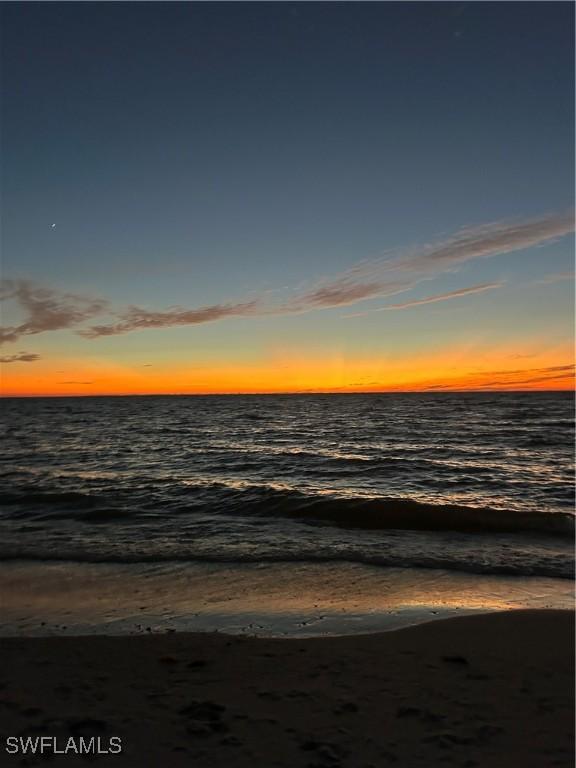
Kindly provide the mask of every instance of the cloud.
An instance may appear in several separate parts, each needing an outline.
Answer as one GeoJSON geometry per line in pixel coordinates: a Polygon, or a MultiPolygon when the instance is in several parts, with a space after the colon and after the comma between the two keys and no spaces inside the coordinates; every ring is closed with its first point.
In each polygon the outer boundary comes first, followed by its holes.
{"type": "Polygon", "coordinates": [[[536,376],[523,379],[494,380],[487,383],[475,385],[479,388],[508,387],[512,387],[529,384],[567,380],[574,380],[574,372],[567,372],[569,373],[552,374],[548,375],[536,376]]]}
{"type": "MultiPolygon", "coordinates": [[[[115,321],[91,326],[78,331],[80,335],[90,339],[152,328],[197,325],[233,317],[249,317],[294,314],[352,305],[365,300],[392,295],[410,290],[420,282],[434,277],[473,259],[490,257],[534,246],[566,235],[574,229],[573,215],[553,214],[525,221],[512,223],[502,222],[463,230],[440,242],[419,247],[395,256],[391,255],[369,262],[362,262],[297,294],[291,300],[273,303],[263,296],[250,300],[192,308],[175,307],[160,312],[133,306],[114,312],[115,321]]],[[[108,301],[64,293],[40,287],[26,280],[4,281],[0,298],[14,298],[26,313],[25,321],[19,325],[0,329],[0,343],[13,342],[26,335],[75,327],[96,316],[110,313],[108,301]]],[[[499,287],[496,282],[429,298],[383,308],[399,309],[499,287]]]]}
{"type": "MultiPolygon", "coordinates": [[[[361,301],[407,291],[422,281],[451,270],[463,263],[478,258],[486,258],[534,246],[563,236],[574,230],[574,217],[570,214],[553,214],[522,222],[510,223],[505,222],[464,229],[440,243],[422,246],[394,257],[389,254],[384,258],[362,263],[331,279],[327,279],[318,287],[296,298],[279,308],[288,311],[306,311],[354,304],[361,301]],[[407,272],[411,273],[409,277],[403,276],[407,272]]],[[[495,283],[479,291],[501,286],[495,283]]],[[[406,302],[407,307],[414,304],[406,302]]],[[[404,308],[399,305],[393,308],[404,308]]]]}
{"type": "Polygon", "coordinates": [[[104,300],[59,292],[39,286],[28,280],[3,280],[0,285],[0,299],[14,299],[25,313],[25,321],[19,325],[0,328],[0,343],[14,342],[24,336],[73,327],[92,317],[102,313],[109,304],[104,300]]]}
{"type": "Polygon", "coordinates": [[[443,271],[451,267],[474,259],[491,257],[503,253],[508,253],[538,245],[544,242],[557,239],[574,231],[574,215],[570,214],[553,214],[518,223],[499,223],[464,229],[441,243],[425,246],[408,256],[393,261],[388,265],[398,269],[427,272],[428,270],[443,271]]]}
{"type": "Polygon", "coordinates": [[[355,284],[342,280],[319,288],[306,294],[299,299],[294,304],[303,308],[334,306],[339,306],[351,304],[378,294],[382,288],[381,284],[376,282],[355,284]]]}
{"type": "Polygon", "coordinates": [[[258,314],[259,301],[255,300],[233,304],[222,304],[209,306],[196,309],[185,309],[177,308],[162,312],[150,311],[136,307],[132,307],[120,315],[121,321],[115,324],[94,326],[78,333],[87,338],[94,338],[124,333],[139,329],[194,325],[211,322],[232,316],[246,316],[258,314]]]}
{"type": "Polygon", "coordinates": [[[435,389],[458,390],[466,389],[477,390],[511,388],[519,386],[538,384],[549,382],[561,382],[574,379],[575,371],[575,364],[569,364],[534,368],[507,370],[483,371],[469,374],[463,377],[459,377],[445,384],[430,384],[424,387],[428,390],[435,389]]]}
{"type": "Polygon", "coordinates": [[[496,371],[491,371],[489,375],[510,375],[521,374],[525,375],[530,374],[556,373],[557,372],[562,373],[566,371],[574,371],[575,367],[574,363],[568,364],[557,366],[551,366],[543,368],[527,369],[502,370],[496,371]]]}
{"type": "Polygon", "coordinates": [[[559,380],[568,379],[572,380],[574,377],[574,371],[566,373],[533,377],[527,379],[519,380],[514,380],[512,384],[520,384],[539,383],[545,381],[555,381],[559,380]]]}
{"type": "Polygon", "coordinates": [[[547,275],[540,279],[535,281],[538,284],[551,284],[567,280],[574,281],[575,277],[575,272],[561,272],[559,273],[552,273],[547,275]]]}
{"type": "Polygon", "coordinates": [[[3,363],[26,362],[32,362],[36,361],[40,359],[40,355],[33,353],[20,352],[16,354],[4,356],[0,356],[0,362],[3,363]]]}
{"type": "Polygon", "coordinates": [[[389,310],[400,310],[412,307],[431,303],[440,302],[471,294],[475,294],[498,288],[503,286],[504,282],[494,282],[482,284],[460,289],[446,293],[432,296],[421,299],[390,305],[365,312],[350,314],[343,317],[355,317],[364,316],[373,312],[379,312],[389,310]]]}
{"type": "Polygon", "coordinates": [[[414,283],[388,281],[355,284],[346,278],[340,278],[331,284],[318,287],[282,304],[266,304],[260,299],[236,303],[221,304],[192,309],[177,308],[160,312],[131,307],[124,312],[118,314],[119,322],[106,325],[98,325],[79,331],[80,335],[90,339],[120,334],[141,329],[196,325],[232,317],[248,317],[297,314],[324,308],[350,305],[367,298],[390,295],[408,289],[414,283]]]}
{"type": "Polygon", "coordinates": [[[398,293],[409,289],[414,285],[414,281],[376,281],[355,283],[349,279],[343,278],[326,284],[284,305],[279,309],[309,311],[316,309],[350,305],[371,298],[398,293]]]}

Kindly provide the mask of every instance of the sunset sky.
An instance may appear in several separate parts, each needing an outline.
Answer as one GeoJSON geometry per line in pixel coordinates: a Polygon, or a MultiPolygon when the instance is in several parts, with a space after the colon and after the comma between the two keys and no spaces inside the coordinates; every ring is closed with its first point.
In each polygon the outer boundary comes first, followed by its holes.
{"type": "Polygon", "coordinates": [[[2,3],[2,182],[2,394],[45,395],[498,389],[564,389],[572,387],[574,282],[573,4],[561,2],[337,3],[2,3]]]}

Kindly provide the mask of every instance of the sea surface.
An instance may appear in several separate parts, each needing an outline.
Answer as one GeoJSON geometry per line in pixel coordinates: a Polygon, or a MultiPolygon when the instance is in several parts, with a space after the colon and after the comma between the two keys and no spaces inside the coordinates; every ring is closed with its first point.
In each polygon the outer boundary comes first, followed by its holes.
{"type": "Polygon", "coordinates": [[[562,579],[573,577],[574,485],[573,481],[574,399],[571,393],[398,394],[247,396],[172,396],[3,399],[1,432],[0,557],[3,561],[136,564],[205,563],[359,563],[384,568],[407,568],[562,579]]]}

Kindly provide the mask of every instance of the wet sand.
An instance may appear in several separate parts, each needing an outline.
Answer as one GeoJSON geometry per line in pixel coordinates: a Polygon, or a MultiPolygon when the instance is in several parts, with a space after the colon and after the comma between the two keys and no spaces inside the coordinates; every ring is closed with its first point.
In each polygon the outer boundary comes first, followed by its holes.
{"type": "MultiPolygon", "coordinates": [[[[519,610],[442,620],[379,634],[301,639],[267,639],[211,633],[120,636],[5,638],[0,640],[0,720],[2,765],[43,765],[47,756],[6,755],[6,736],[55,736],[60,750],[70,736],[97,737],[102,750],[109,747],[111,736],[122,739],[122,753],[89,756],[96,766],[251,768],[355,768],[459,766],[519,766],[529,768],[573,765],[573,699],[574,621],[571,612],[552,610],[519,610]]],[[[52,764],[85,765],[88,758],[70,753],[54,756],[52,764]]]]}
{"type": "Polygon", "coordinates": [[[0,563],[1,624],[0,636],[99,635],[138,634],[153,632],[219,632],[281,637],[300,637],[373,633],[466,613],[521,609],[572,609],[574,602],[573,581],[566,579],[493,575],[426,569],[384,568],[355,563],[222,563],[124,564],[11,561],[0,563]]]}

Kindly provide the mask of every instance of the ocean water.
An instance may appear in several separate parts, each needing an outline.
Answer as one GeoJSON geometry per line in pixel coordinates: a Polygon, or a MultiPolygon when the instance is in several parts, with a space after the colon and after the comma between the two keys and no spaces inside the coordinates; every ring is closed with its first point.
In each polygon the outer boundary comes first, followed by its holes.
{"type": "Polygon", "coordinates": [[[357,395],[108,397],[7,399],[2,401],[0,559],[8,562],[102,564],[169,567],[173,563],[282,564],[342,563],[365,564],[380,568],[425,569],[477,574],[564,579],[573,576],[574,487],[573,478],[574,399],[571,393],[409,393],[357,395]]]}

